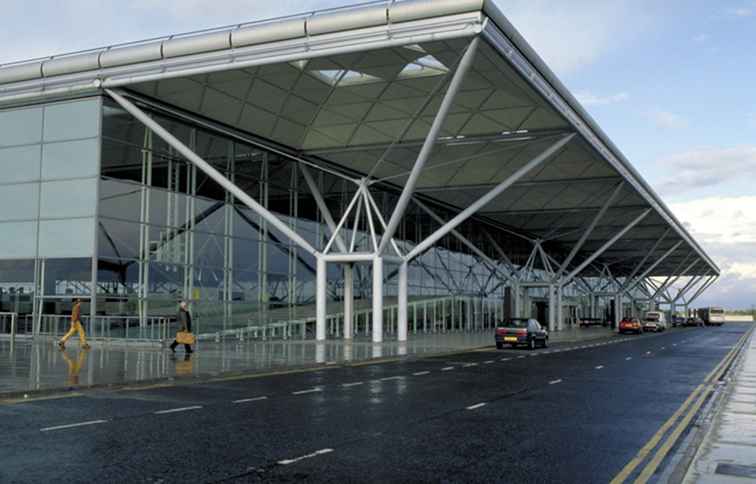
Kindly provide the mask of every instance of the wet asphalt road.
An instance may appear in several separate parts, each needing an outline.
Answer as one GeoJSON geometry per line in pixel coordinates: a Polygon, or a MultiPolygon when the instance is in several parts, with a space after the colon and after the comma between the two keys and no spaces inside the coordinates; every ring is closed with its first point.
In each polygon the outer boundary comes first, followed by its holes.
{"type": "Polygon", "coordinates": [[[0,482],[504,482],[608,482],[628,462],[726,354],[749,327],[735,324],[717,328],[676,329],[660,335],[616,336],[606,340],[558,345],[532,352],[525,350],[480,351],[447,357],[355,367],[336,367],[313,372],[150,389],[88,392],[82,396],[0,406],[0,482]]]}

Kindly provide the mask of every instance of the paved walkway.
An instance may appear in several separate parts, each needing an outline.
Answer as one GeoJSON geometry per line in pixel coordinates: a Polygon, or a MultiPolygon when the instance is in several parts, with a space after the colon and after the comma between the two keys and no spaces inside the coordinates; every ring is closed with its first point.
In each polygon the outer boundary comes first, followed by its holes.
{"type": "MultiPolygon", "coordinates": [[[[13,346],[8,340],[0,340],[0,395],[51,390],[144,382],[177,377],[210,377],[237,372],[257,372],[358,362],[384,358],[423,356],[464,350],[493,345],[492,329],[473,333],[461,332],[411,335],[407,343],[392,341],[376,344],[367,339],[355,339],[351,344],[338,339],[319,343],[312,340],[280,340],[236,342],[202,342],[190,358],[186,358],[180,346],[175,356],[168,349],[111,343],[107,344],[93,343],[92,349],[87,351],[79,349],[78,342],[72,340],[65,351],[60,351],[52,341],[36,342],[18,339],[13,346]]],[[[606,328],[574,328],[551,334],[551,342],[581,341],[611,336],[611,331],[606,328]]]]}
{"type": "Polygon", "coordinates": [[[690,468],[684,482],[714,484],[739,483],[756,481],[756,338],[752,336],[747,344],[744,356],[736,370],[732,383],[721,404],[721,409],[715,417],[712,426],[690,468]]]}

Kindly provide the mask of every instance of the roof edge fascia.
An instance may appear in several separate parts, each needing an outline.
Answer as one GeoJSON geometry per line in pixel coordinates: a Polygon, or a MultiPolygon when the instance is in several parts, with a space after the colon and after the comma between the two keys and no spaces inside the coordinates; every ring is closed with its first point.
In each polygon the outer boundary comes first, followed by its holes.
{"type": "Polygon", "coordinates": [[[487,0],[484,5],[484,12],[490,22],[482,33],[502,55],[510,60],[513,66],[520,71],[526,81],[543,94],[545,99],[564,116],[564,108],[569,108],[584,126],[568,115],[565,117],[594,147],[612,165],[622,174],[626,176],[636,189],[656,211],[674,227],[676,231],[711,267],[719,275],[720,269],[689,233],[665,203],[591,116],[570,92],[507,18],[491,0],[487,0]],[[503,46],[492,34],[492,27],[498,31],[506,42],[503,46]],[[559,106],[554,95],[560,98],[564,106],[559,106]],[[533,69],[530,73],[536,76],[525,75],[528,69],[533,69]],[[548,93],[549,87],[554,91],[553,96],[548,93]],[[587,130],[594,136],[584,136],[587,130]],[[502,47],[508,47],[512,49],[509,53],[502,47]],[[513,59],[518,53],[522,58],[513,59]]]}

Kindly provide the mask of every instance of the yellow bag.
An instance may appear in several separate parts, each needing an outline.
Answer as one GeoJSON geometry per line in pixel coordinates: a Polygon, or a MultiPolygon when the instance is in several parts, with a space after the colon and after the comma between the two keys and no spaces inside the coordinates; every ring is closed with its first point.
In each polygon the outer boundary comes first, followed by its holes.
{"type": "Polygon", "coordinates": [[[182,344],[186,344],[191,345],[195,344],[195,337],[192,332],[183,331],[179,331],[176,335],[176,339],[177,343],[182,344]]]}

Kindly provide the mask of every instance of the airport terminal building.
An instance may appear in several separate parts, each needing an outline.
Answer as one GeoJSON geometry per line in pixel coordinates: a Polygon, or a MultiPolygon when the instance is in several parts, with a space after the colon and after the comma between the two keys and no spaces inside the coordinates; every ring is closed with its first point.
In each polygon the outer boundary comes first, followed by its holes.
{"type": "Polygon", "coordinates": [[[555,331],[589,318],[616,318],[653,306],[671,309],[688,305],[718,278],[719,269],[628,161],[493,4],[483,0],[384,1],[0,65],[0,314],[15,319],[17,331],[42,336],[61,333],[73,297],[84,298],[87,330],[95,337],[163,339],[179,299],[190,300],[201,338],[365,338],[406,340],[417,332],[482,330],[507,317],[535,317],[555,331]]]}

